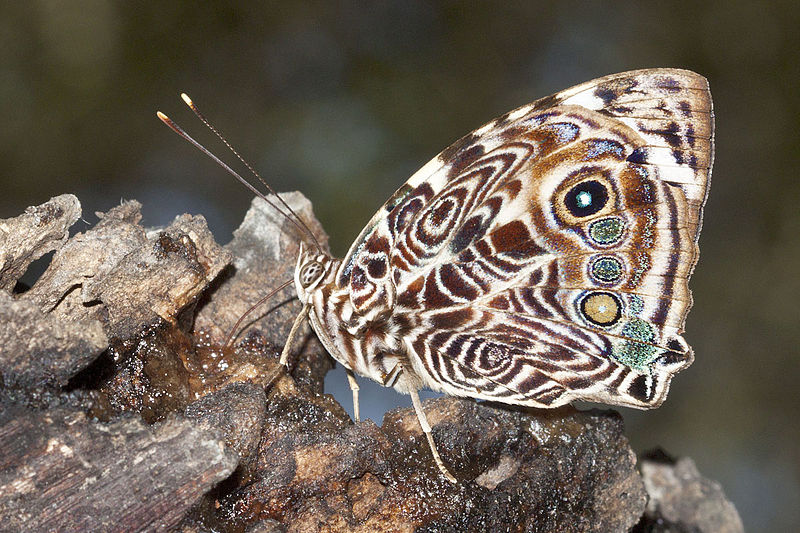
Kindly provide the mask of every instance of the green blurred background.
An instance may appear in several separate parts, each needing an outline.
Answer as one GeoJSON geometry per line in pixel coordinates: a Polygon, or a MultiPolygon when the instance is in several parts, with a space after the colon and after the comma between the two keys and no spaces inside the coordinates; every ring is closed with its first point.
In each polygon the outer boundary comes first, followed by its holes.
{"type": "MultiPolygon", "coordinates": [[[[697,353],[694,366],[677,377],[666,405],[653,412],[624,411],[630,436],[637,451],[660,444],[672,454],[693,456],[703,474],[719,481],[738,508],[749,531],[796,531],[800,526],[800,385],[798,306],[800,299],[800,182],[796,175],[799,160],[800,2],[499,2],[495,3],[407,2],[373,4],[364,2],[116,2],[82,1],[62,2],[3,2],[0,12],[0,217],[9,217],[58,193],[75,192],[83,203],[85,220],[95,223],[94,211],[108,209],[125,197],[143,201],[146,225],[164,224],[182,212],[205,214],[220,242],[227,242],[250,202],[250,194],[157,121],[153,113],[160,108],[227,157],[177,98],[186,91],[278,190],[301,190],[311,199],[339,255],[386,198],[421,165],[456,138],[513,107],[598,76],[635,68],[662,66],[690,68],[710,78],[717,119],[716,164],[701,242],[702,256],[692,282],[696,303],[687,323],[687,337],[697,353]]],[[[378,420],[386,406],[409,401],[372,386],[362,393],[369,415],[378,420]]],[[[342,375],[329,378],[330,387],[347,390],[342,375]]]]}

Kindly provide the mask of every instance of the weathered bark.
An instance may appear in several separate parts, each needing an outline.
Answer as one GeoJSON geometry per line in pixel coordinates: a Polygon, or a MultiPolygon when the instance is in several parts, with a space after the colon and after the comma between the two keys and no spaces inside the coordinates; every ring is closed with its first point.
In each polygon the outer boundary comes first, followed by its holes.
{"type": "Polygon", "coordinates": [[[222,499],[221,511],[230,518],[248,521],[269,518],[288,525],[287,531],[319,531],[322,523],[331,531],[506,531],[626,531],[639,520],[647,497],[635,467],[636,459],[623,435],[620,417],[611,411],[581,413],[571,408],[535,414],[480,405],[472,401],[446,398],[424,403],[440,452],[460,481],[456,486],[445,480],[431,461],[428,446],[412,410],[400,409],[388,413],[381,428],[368,420],[354,426],[329,397],[308,395],[279,385],[271,396],[266,418],[273,429],[262,441],[257,466],[248,474],[252,482],[222,499]]]}
{"type": "Polygon", "coordinates": [[[31,263],[45,254],[56,249],[67,240],[69,227],[77,221],[81,213],[80,204],[74,195],[61,195],[39,206],[31,206],[21,215],[15,218],[0,220],[0,290],[11,291],[19,279],[24,274],[31,263]]]}
{"type": "Polygon", "coordinates": [[[20,387],[32,389],[49,385],[58,386],[66,385],[69,379],[95,359],[109,345],[100,321],[90,319],[74,321],[63,320],[51,314],[43,313],[37,305],[27,299],[14,299],[10,294],[0,291],[0,366],[6,387],[20,387]]]}
{"type": "Polygon", "coordinates": [[[642,477],[649,496],[645,514],[635,532],[656,531],[691,531],[725,533],[739,533],[744,531],[742,522],[734,506],[725,496],[719,484],[700,475],[692,459],[688,458],[673,459],[662,451],[658,450],[644,455],[640,462],[642,477]]]}
{"type": "Polygon", "coordinates": [[[5,531],[119,531],[166,530],[177,525],[191,506],[214,485],[229,476],[237,464],[237,457],[215,433],[197,429],[190,421],[174,418],[152,427],[145,426],[138,417],[125,417],[108,424],[91,422],[81,413],[63,410],[36,411],[12,406],[0,413],[0,449],[4,450],[0,474],[0,527],[5,531]]]}
{"type": "MultiPolygon", "coordinates": [[[[237,319],[266,293],[292,277],[297,250],[297,229],[257,200],[229,246],[217,246],[200,217],[181,215],[167,229],[142,229],[138,203],[128,201],[106,213],[95,227],[67,239],[68,226],[81,215],[76,198],[63,196],[0,225],[0,341],[0,529],[36,531],[159,530],[253,532],[288,531],[630,531],[655,531],[660,520],[703,531],[711,524],[733,524],[726,531],[736,531],[737,515],[713,486],[685,477],[686,466],[659,475],[645,462],[645,485],[635,469],[636,459],[625,438],[620,417],[612,411],[524,410],[448,398],[424,403],[442,456],[460,481],[453,486],[439,475],[412,409],[390,411],[380,427],[368,420],[355,425],[332,397],[323,394],[323,380],[332,363],[312,334],[296,347],[287,376],[278,367],[276,359],[299,307],[291,285],[245,320],[235,333],[235,348],[223,345],[237,319]],[[11,291],[32,260],[55,249],[50,266],[29,291],[11,291]],[[645,513],[646,485],[652,497],[645,513]]],[[[307,200],[297,193],[284,196],[325,245],[326,241],[307,200]]]]}

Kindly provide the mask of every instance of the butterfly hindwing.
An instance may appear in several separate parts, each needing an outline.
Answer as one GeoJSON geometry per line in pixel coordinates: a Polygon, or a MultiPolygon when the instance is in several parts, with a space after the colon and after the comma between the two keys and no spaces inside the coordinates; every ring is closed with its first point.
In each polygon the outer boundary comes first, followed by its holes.
{"type": "Polygon", "coordinates": [[[581,85],[508,113],[458,141],[415,174],[371,220],[337,271],[337,285],[348,289],[354,310],[368,318],[395,320],[412,367],[428,387],[452,394],[537,406],[555,406],[578,398],[639,407],[657,406],[665,397],[671,375],[691,363],[693,354],[681,335],[691,299],[687,284],[698,255],[697,240],[708,185],[713,149],[713,121],[707,83],[700,75],[681,70],[653,69],[614,75],[581,85]]]}

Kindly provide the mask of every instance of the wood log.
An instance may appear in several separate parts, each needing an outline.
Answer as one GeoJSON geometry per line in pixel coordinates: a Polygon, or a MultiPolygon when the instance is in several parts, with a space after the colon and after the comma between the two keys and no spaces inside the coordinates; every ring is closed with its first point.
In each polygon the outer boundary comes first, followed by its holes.
{"type": "MultiPolygon", "coordinates": [[[[454,486],[440,476],[412,409],[391,410],[379,426],[368,420],[354,424],[339,403],[323,391],[324,377],[333,364],[314,336],[308,334],[290,359],[290,373],[282,373],[276,359],[298,307],[291,285],[244,321],[231,346],[225,344],[233,324],[254,303],[293,274],[298,237],[283,219],[257,199],[230,245],[218,246],[200,216],[182,215],[165,228],[143,229],[139,204],[128,201],[104,214],[96,226],[68,238],[68,226],[81,215],[76,198],[64,195],[0,224],[0,299],[0,531],[212,531],[227,532],[510,531],[650,531],[666,516],[677,529],[734,523],[727,531],[737,531],[735,510],[718,490],[713,496],[717,515],[695,512],[712,499],[702,483],[676,486],[657,507],[646,506],[647,494],[618,414],[612,411],[526,410],[447,397],[424,404],[441,454],[460,482],[454,486]],[[48,250],[56,250],[46,272],[25,292],[16,283],[29,264],[48,250]]],[[[295,192],[284,197],[326,244],[307,200],[295,192]]],[[[664,494],[669,474],[647,477],[651,495],[664,494]]]]}

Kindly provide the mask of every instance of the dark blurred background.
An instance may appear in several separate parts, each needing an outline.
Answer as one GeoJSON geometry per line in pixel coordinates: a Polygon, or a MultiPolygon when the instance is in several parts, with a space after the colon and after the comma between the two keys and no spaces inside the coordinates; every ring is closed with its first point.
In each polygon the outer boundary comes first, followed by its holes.
{"type": "MultiPolygon", "coordinates": [[[[146,225],[160,225],[185,212],[205,214],[219,242],[227,242],[250,202],[250,194],[157,121],[153,113],[160,108],[227,157],[178,99],[179,91],[186,91],[278,190],[300,190],[311,199],[337,253],[341,255],[369,217],[404,180],[450,142],[513,107],[598,76],[635,68],[663,66],[692,68],[710,79],[717,117],[716,160],[701,242],[701,259],[691,283],[696,303],[687,323],[687,337],[696,351],[696,363],[675,379],[667,404],[651,413],[624,410],[629,434],[637,451],[659,445],[673,454],[694,457],[702,473],[719,481],[738,508],[749,531],[796,531],[800,525],[800,374],[798,310],[800,299],[800,182],[796,175],[799,160],[800,2],[505,2],[465,4],[454,2],[298,2],[142,3],[73,0],[69,2],[3,2],[0,18],[0,217],[10,217],[61,192],[78,194],[88,223],[124,198],[143,201],[146,225]]],[[[367,415],[378,421],[385,406],[411,402],[377,387],[361,388],[367,415]]],[[[329,387],[347,390],[343,375],[332,374],[329,387]]]]}

